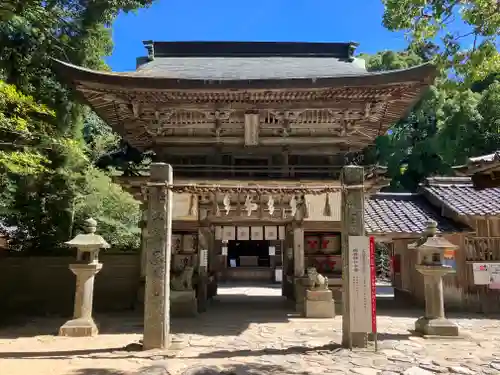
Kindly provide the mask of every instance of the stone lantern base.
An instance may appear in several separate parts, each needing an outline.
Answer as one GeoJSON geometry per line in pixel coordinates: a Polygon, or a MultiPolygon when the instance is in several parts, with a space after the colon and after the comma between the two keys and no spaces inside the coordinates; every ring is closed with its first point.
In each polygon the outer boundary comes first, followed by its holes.
{"type": "Polygon", "coordinates": [[[73,319],[68,321],[60,327],[59,332],[59,336],[78,337],[87,337],[94,336],[98,334],[98,329],[95,323],[92,318],[81,318],[79,319],[73,319]]]}
{"type": "Polygon", "coordinates": [[[415,330],[416,332],[426,336],[434,336],[455,337],[459,336],[459,327],[453,322],[445,318],[433,318],[420,317],[415,323],[415,330]]]}

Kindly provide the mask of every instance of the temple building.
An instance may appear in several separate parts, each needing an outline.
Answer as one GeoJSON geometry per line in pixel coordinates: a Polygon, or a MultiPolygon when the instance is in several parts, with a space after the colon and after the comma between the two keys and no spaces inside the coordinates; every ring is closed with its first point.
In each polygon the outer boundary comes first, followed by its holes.
{"type": "MultiPolygon", "coordinates": [[[[195,185],[199,188],[174,193],[172,272],[180,272],[188,266],[198,268],[200,243],[209,244],[208,267],[212,296],[219,281],[230,280],[277,281],[283,283],[283,293],[288,295],[294,277],[302,276],[306,267],[315,267],[327,276],[332,286],[341,285],[341,169],[348,164],[364,165],[363,151],[407,113],[436,77],[435,67],[427,64],[408,69],[379,73],[368,73],[363,60],[355,57],[356,43],[220,42],[144,42],[148,56],[137,58],[137,71],[122,73],[94,71],[55,60],[55,66],[60,78],[70,85],[90,107],[136,150],[153,152],[155,161],[173,165],[174,184],[195,185]],[[201,187],[214,185],[227,187],[218,192],[201,187]],[[256,186],[255,193],[248,193],[251,186],[256,186]],[[237,187],[246,187],[242,194],[237,187]]],[[[118,177],[117,181],[139,199],[144,200],[144,188],[149,178],[146,172],[118,177]]],[[[383,170],[365,164],[364,188],[366,194],[377,191],[384,182],[383,170]]]]}
{"type": "Polygon", "coordinates": [[[480,189],[498,187],[500,186],[500,151],[497,151],[491,154],[474,157],[469,158],[465,164],[453,167],[453,170],[457,177],[461,177],[470,176],[476,188],[480,189]]]}

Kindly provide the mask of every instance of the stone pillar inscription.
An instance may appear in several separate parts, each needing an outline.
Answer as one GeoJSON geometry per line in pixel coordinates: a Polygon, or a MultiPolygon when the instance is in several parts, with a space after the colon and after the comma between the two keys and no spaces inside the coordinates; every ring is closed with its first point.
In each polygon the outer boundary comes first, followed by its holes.
{"type": "Polygon", "coordinates": [[[141,275],[140,273],[141,278],[145,279],[146,275],[147,255],[147,227],[148,205],[148,201],[141,203],[140,209],[141,211],[141,221],[140,225],[141,233],[140,238],[141,244],[140,242],[141,260],[140,258],[141,266],[141,275]]]}
{"type": "MultiPolygon", "coordinates": [[[[163,186],[150,186],[148,190],[148,219],[147,226],[148,234],[146,264],[146,277],[143,348],[147,350],[152,349],[165,349],[169,347],[170,341],[170,275],[173,195],[172,191],[163,186]]],[[[152,163],[150,177],[150,182],[173,184],[173,171],[170,165],[163,163],[152,163]]]]}
{"type": "Polygon", "coordinates": [[[355,333],[350,331],[350,311],[356,306],[352,306],[349,296],[349,258],[350,260],[348,236],[364,236],[364,192],[363,188],[364,178],[364,168],[360,166],[349,165],[342,168],[342,182],[343,186],[342,199],[342,309],[343,313],[342,330],[342,345],[345,347],[367,347],[367,340],[368,338],[366,333],[355,333]]]}
{"type": "Polygon", "coordinates": [[[147,256],[147,222],[148,206],[147,201],[140,204],[141,216],[141,220],[139,226],[141,230],[140,239],[140,283],[137,298],[138,308],[144,309],[144,299],[145,287],[147,256]]]}

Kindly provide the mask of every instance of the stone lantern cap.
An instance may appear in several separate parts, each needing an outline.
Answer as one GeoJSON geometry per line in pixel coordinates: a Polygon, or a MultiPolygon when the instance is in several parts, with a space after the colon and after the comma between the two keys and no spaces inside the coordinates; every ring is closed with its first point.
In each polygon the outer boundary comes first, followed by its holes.
{"type": "Polygon", "coordinates": [[[412,244],[408,245],[408,248],[420,251],[435,251],[454,250],[458,248],[458,246],[452,243],[445,238],[440,236],[436,236],[437,228],[437,223],[432,220],[427,222],[426,229],[423,234],[421,238],[412,244]]]}
{"type": "Polygon", "coordinates": [[[92,217],[84,221],[84,227],[85,233],[77,235],[71,240],[64,243],[69,246],[78,248],[82,250],[89,249],[87,250],[105,248],[109,248],[110,246],[103,237],[95,233],[97,228],[97,222],[92,217]]]}

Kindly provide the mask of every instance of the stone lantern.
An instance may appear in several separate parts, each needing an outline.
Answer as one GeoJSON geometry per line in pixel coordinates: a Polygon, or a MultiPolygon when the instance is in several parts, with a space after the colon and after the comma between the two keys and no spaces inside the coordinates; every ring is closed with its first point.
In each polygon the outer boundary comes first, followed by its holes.
{"type": "Polygon", "coordinates": [[[445,318],[444,307],[443,286],[442,279],[444,275],[456,272],[451,266],[445,265],[444,256],[446,250],[456,250],[458,247],[442,237],[436,236],[437,224],[435,221],[429,221],[425,232],[422,238],[408,247],[417,252],[417,259],[416,270],[423,275],[425,292],[425,316],[418,319],[415,323],[415,331],[424,335],[435,336],[459,336],[459,331],[458,326],[454,323],[445,318]]]}
{"type": "Polygon", "coordinates": [[[71,240],[65,243],[66,245],[77,248],[77,259],[75,263],[70,264],[69,268],[76,276],[76,283],[74,309],[74,317],[59,328],[59,336],[83,337],[96,335],[98,331],[97,327],[92,317],[92,312],[94,281],[95,276],[102,268],[102,264],[98,260],[99,251],[104,248],[109,248],[110,246],[101,236],[96,234],[97,223],[94,219],[90,218],[85,221],[84,226],[85,234],[79,234],[71,240]]]}

